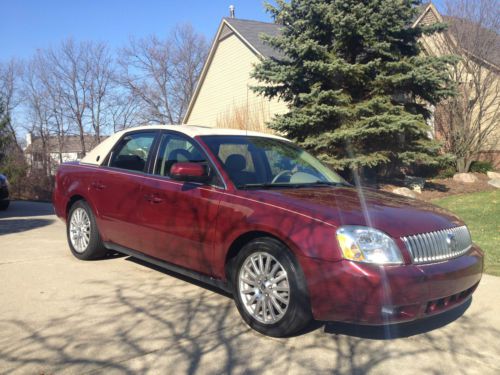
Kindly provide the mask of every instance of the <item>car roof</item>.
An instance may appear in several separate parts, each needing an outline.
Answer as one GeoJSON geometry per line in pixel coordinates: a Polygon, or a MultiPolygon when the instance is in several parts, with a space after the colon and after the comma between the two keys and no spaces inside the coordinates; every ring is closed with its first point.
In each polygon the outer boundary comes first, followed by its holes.
{"type": "Polygon", "coordinates": [[[108,154],[119,139],[125,134],[132,132],[144,130],[168,130],[182,133],[190,137],[215,135],[230,136],[253,136],[270,138],[284,140],[288,139],[275,135],[258,132],[236,129],[217,128],[211,127],[192,125],[147,125],[136,127],[128,128],[115,133],[102,142],[86,155],[81,161],[83,164],[101,165],[108,154]]]}

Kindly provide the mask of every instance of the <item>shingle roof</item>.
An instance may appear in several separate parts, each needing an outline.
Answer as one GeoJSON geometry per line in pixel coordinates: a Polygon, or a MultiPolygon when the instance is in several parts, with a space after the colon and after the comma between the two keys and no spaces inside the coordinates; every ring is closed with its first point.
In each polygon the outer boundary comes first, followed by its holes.
{"type": "Polygon", "coordinates": [[[274,49],[263,41],[261,37],[263,33],[272,36],[276,36],[280,34],[280,25],[273,23],[269,23],[258,21],[241,19],[231,18],[223,18],[232,27],[254,48],[265,57],[280,57],[279,52],[274,49]]]}
{"type": "Polygon", "coordinates": [[[498,68],[500,65],[500,36],[494,31],[483,27],[468,20],[455,17],[443,16],[444,20],[449,24],[448,30],[455,38],[458,44],[465,50],[488,62],[495,64],[498,68]],[[481,40],[484,44],[476,45],[474,44],[481,40]],[[486,46],[492,46],[486,51],[486,46]]]}
{"type": "MultiPolygon", "coordinates": [[[[80,141],[80,137],[75,135],[69,135],[64,137],[63,146],[62,144],[61,152],[66,153],[78,153],[82,152],[82,149],[80,141]]],[[[27,146],[24,152],[27,153],[43,152],[43,146],[42,139],[36,136],[32,141],[32,143],[27,146]]],[[[60,148],[59,147],[59,141],[58,137],[54,136],[50,136],[48,139],[48,153],[58,153],[60,148]]],[[[87,152],[96,146],[98,143],[94,136],[86,135],[84,138],[86,149],[87,152]]],[[[105,137],[101,137],[101,141],[108,137],[103,136],[105,137]]]]}

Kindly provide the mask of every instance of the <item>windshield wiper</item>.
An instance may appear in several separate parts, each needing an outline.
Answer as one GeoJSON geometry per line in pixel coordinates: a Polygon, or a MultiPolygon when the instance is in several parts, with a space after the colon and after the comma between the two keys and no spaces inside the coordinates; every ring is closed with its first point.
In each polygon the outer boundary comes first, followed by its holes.
{"type": "Polygon", "coordinates": [[[333,182],[327,181],[319,180],[315,182],[307,185],[318,185],[335,186],[351,186],[351,185],[345,182],[333,182]]]}
{"type": "Polygon", "coordinates": [[[294,188],[299,186],[298,184],[280,183],[251,183],[249,184],[236,185],[238,189],[255,189],[262,188],[266,189],[275,187],[279,187],[294,188]]]}

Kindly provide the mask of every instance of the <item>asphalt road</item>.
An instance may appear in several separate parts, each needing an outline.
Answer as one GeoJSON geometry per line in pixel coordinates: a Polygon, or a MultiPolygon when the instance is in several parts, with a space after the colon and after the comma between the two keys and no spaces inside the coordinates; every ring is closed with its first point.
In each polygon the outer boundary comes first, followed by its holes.
{"type": "Polygon", "coordinates": [[[14,202],[8,211],[0,213],[0,373],[38,374],[137,373],[179,374],[188,373],[213,374],[227,373],[330,374],[500,374],[500,278],[485,275],[470,305],[435,319],[384,329],[338,324],[318,324],[302,335],[287,339],[268,338],[254,332],[243,324],[230,297],[211,289],[127,257],[116,257],[100,261],[84,262],[72,257],[66,242],[64,225],[53,214],[49,203],[14,202]]]}

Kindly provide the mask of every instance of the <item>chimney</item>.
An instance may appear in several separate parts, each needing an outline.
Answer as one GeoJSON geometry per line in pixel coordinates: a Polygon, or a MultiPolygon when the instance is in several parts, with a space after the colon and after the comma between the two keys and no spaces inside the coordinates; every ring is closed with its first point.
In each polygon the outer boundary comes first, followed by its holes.
{"type": "Polygon", "coordinates": [[[229,8],[230,18],[235,18],[235,7],[234,5],[230,5],[229,8]]]}

